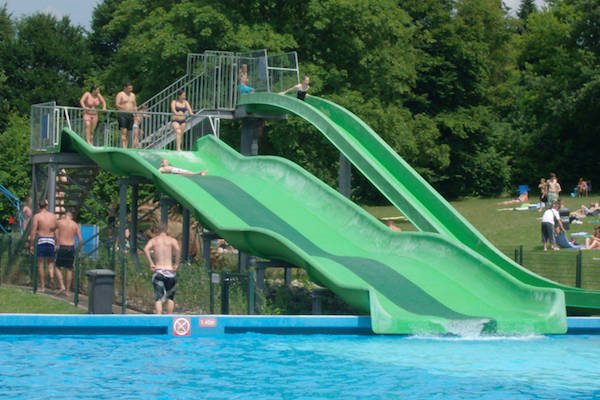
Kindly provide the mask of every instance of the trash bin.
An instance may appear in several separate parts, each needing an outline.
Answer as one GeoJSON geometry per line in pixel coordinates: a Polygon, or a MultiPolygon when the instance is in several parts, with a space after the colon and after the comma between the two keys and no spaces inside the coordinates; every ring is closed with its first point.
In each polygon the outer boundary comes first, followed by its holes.
{"type": "Polygon", "coordinates": [[[570,209],[566,207],[563,207],[559,209],[559,215],[565,229],[565,230],[569,230],[570,224],[570,209]]]}
{"type": "Polygon", "coordinates": [[[112,314],[112,302],[114,294],[114,286],[115,274],[112,270],[102,269],[87,270],[88,282],[89,283],[88,292],[89,299],[88,306],[88,314],[112,314]]]}

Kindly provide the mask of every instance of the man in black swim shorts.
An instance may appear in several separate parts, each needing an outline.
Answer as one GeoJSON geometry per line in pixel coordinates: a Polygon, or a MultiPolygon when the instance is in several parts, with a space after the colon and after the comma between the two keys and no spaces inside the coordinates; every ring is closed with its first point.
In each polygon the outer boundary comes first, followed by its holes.
{"type": "Polygon", "coordinates": [[[149,241],[143,249],[151,269],[154,273],[152,277],[152,281],[155,293],[155,314],[162,314],[163,308],[162,302],[166,302],[166,312],[172,315],[174,308],[174,302],[176,283],[176,271],[179,265],[181,252],[177,240],[167,235],[167,225],[161,222],[160,233],[149,241]],[[152,251],[154,254],[154,260],[151,255],[152,251]],[[175,260],[173,265],[173,255],[175,260]]]}
{"type": "Polygon", "coordinates": [[[134,120],[133,113],[137,111],[136,96],[133,92],[133,85],[127,81],[124,85],[123,90],[117,94],[115,103],[118,110],[122,112],[117,115],[118,124],[121,134],[121,143],[123,148],[128,148],[128,142],[127,133],[133,129],[134,120]]]}
{"type": "Polygon", "coordinates": [[[128,130],[128,131],[133,129],[133,114],[131,113],[119,113],[117,117],[118,124],[118,128],[128,130]]]}
{"type": "Polygon", "coordinates": [[[57,267],[61,267],[72,270],[74,265],[75,248],[72,246],[60,245],[62,246],[58,246],[56,253],[56,259],[55,264],[57,267]]]}
{"type": "Polygon", "coordinates": [[[56,237],[58,245],[56,259],[56,266],[65,268],[66,282],[66,290],[65,295],[69,298],[72,279],[72,275],[75,255],[75,238],[77,238],[78,244],[80,247],[82,243],[81,231],[79,225],[72,219],[72,215],[70,212],[66,212],[57,223],[56,237]]]}

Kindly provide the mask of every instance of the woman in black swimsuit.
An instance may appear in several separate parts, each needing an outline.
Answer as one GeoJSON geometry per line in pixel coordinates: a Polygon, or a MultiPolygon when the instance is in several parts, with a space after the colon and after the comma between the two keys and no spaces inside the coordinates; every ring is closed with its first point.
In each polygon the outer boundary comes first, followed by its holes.
{"type": "Polygon", "coordinates": [[[171,102],[171,109],[173,113],[171,125],[176,134],[176,150],[181,152],[181,143],[186,123],[186,110],[191,116],[193,113],[192,109],[189,103],[186,99],[186,94],[184,90],[177,91],[177,98],[171,102]]]}
{"type": "Polygon", "coordinates": [[[305,75],[301,83],[297,84],[286,90],[281,92],[279,92],[279,94],[284,95],[288,93],[289,91],[296,90],[297,92],[296,97],[301,100],[303,100],[307,97],[309,97],[308,90],[310,89],[309,82],[310,84],[310,79],[308,75],[305,75]]]}

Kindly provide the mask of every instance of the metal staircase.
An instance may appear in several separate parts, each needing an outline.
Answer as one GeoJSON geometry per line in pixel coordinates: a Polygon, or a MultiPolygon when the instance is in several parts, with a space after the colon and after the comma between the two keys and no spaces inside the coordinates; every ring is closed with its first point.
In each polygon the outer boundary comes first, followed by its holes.
{"type": "MultiPolygon", "coordinates": [[[[139,127],[144,133],[140,139],[140,147],[149,149],[172,148],[175,140],[175,134],[171,127],[171,110],[170,105],[179,90],[185,90],[194,115],[190,116],[184,133],[183,148],[190,149],[195,139],[206,134],[219,135],[220,119],[236,119],[235,110],[239,95],[238,85],[242,70],[248,78],[247,84],[253,88],[255,92],[278,92],[300,82],[296,52],[268,56],[266,49],[243,53],[207,51],[201,54],[188,54],[186,74],[143,103],[147,107],[139,127]]],[[[85,127],[82,108],[59,106],[52,102],[33,105],[31,109],[31,153],[56,153],[60,151],[60,133],[64,127],[68,127],[84,137],[85,127]]],[[[120,134],[116,122],[119,110],[106,110],[98,113],[99,119],[93,142],[93,146],[110,147],[121,147],[120,134]]]]}
{"type": "Polygon", "coordinates": [[[60,217],[67,211],[72,212],[74,220],[77,220],[80,212],[84,206],[84,202],[88,195],[90,189],[99,172],[99,168],[78,168],[76,169],[62,170],[57,175],[55,209],[55,213],[60,217]]]}

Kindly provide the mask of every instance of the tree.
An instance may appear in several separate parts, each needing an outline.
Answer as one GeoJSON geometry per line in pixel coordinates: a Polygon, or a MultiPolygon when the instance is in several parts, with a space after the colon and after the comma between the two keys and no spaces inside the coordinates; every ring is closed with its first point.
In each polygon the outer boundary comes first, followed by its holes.
{"type": "Polygon", "coordinates": [[[276,51],[284,46],[295,46],[290,36],[277,34],[264,19],[250,23],[243,23],[243,19],[232,10],[222,10],[223,5],[212,1],[201,1],[183,0],[175,2],[153,1],[131,1],[121,2],[109,0],[100,4],[94,11],[92,37],[96,37],[94,46],[112,61],[102,75],[103,82],[112,82],[109,91],[117,91],[125,80],[132,80],[141,101],[158,92],[185,73],[186,59],[188,53],[200,53],[205,49],[249,50],[259,48],[267,48],[276,51]],[[232,23],[233,19],[242,23],[232,23]]]}
{"type": "MultiPolygon", "coordinates": [[[[0,9],[0,43],[6,43],[14,40],[14,27],[11,19],[6,7],[5,3],[0,9]]],[[[0,97],[0,132],[3,132],[8,121],[8,116],[10,108],[8,100],[4,95],[0,97]]],[[[8,78],[7,77],[4,69],[0,63],[0,93],[7,93],[9,89],[6,83],[8,78]]]]}
{"type": "Polygon", "coordinates": [[[522,0],[517,15],[523,24],[524,27],[526,27],[528,17],[533,13],[537,12],[537,8],[535,4],[535,0],[522,0]]]}
{"type": "Polygon", "coordinates": [[[600,4],[585,0],[566,0],[553,3],[551,9],[530,15],[528,22],[528,33],[523,37],[519,64],[521,71],[518,87],[517,106],[512,116],[516,128],[523,133],[521,149],[523,159],[516,172],[517,176],[546,176],[553,170],[562,178],[564,188],[567,181],[574,185],[580,176],[597,181],[600,176],[597,170],[596,160],[599,147],[596,139],[600,133],[600,119],[597,106],[600,95],[600,77],[599,48],[594,39],[598,34],[600,26],[600,4]]]}
{"type": "Polygon", "coordinates": [[[5,4],[0,7],[0,43],[13,39],[14,35],[14,26],[11,17],[7,9],[7,5],[5,4]]]}
{"type": "Polygon", "coordinates": [[[92,58],[83,28],[72,26],[68,17],[58,20],[50,15],[38,13],[17,22],[15,39],[0,43],[0,63],[6,76],[6,90],[3,94],[13,109],[23,114],[27,114],[31,104],[55,100],[62,105],[76,105],[83,90],[83,84],[92,67],[92,58]]]}
{"type": "MultiPolygon", "coordinates": [[[[0,136],[0,183],[20,199],[24,199],[28,196],[31,186],[31,167],[29,163],[29,119],[20,116],[16,113],[11,113],[8,118],[8,122],[6,130],[0,136]]],[[[6,221],[10,215],[15,215],[14,210],[7,202],[0,201],[0,221],[6,221]]]]}

